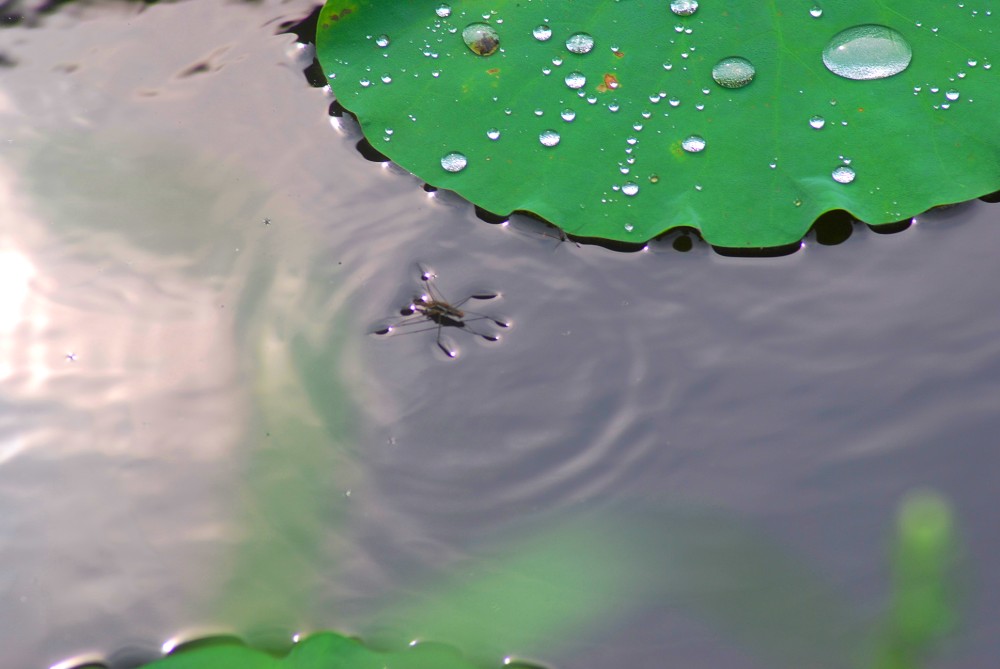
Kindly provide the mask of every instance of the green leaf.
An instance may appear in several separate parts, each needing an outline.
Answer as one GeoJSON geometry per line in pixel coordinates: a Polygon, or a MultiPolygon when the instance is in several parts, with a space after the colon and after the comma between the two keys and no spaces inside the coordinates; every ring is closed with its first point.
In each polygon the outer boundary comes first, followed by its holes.
{"type": "Polygon", "coordinates": [[[310,636],[295,646],[285,658],[278,658],[240,645],[222,644],[179,651],[163,659],[147,665],[146,669],[387,669],[473,669],[471,665],[460,657],[454,649],[436,644],[418,644],[401,652],[379,652],[368,648],[356,640],[331,632],[320,632],[310,636]]]}
{"type": "Polygon", "coordinates": [[[723,247],[772,247],[796,243],[822,213],[841,208],[872,224],[896,222],[936,205],[975,198],[1000,188],[1000,66],[1000,36],[990,0],[955,2],[936,0],[818,0],[823,13],[815,18],[808,2],[704,2],[692,16],[675,16],[666,0],[452,1],[448,17],[437,15],[437,0],[333,0],[324,7],[318,23],[317,53],[338,100],[357,116],[372,146],[432,185],[456,191],[488,211],[505,214],[514,210],[531,211],[576,236],[640,243],[678,226],[696,227],[710,244],[723,247]],[[845,28],[875,23],[896,30],[912,51],[912,62],[899,74],[875,80],[851,80],[835,74],[824,65],[823,50],[845,28]],[[743,88],[724,88],[713,81],[712,70],[721,59],[734,56],[748,59],[757,70],[754,80],[743,88]],[[494,27],[501,47],[491,56],[476,55],[463,41],[463,29],[477,21],[494,27]],[[589,54],[570,53],[565,41],[579,31],[592,35],[596,44],[589,54]],[[442,169],[442,158],[453,151],[465,155],[468,166],[454,173],[442,169]],[[693,135],[705,138],[704,151],[685,152],[681,142],[693,135]],[[856,172],[852,183],[838,183],[831,175],[840,166],[856,172]],[[573,91],[565,81],[575,71],[587,78],[584,87],[573,91]],[[543,147],[539,136],[550,129],[559,133],[558,145],[543,147]],[[536,40],[532,30],[543,23],[551,28],[551,39],[536,40]],[[629,182],[638,189],[631,197],[621,190],[629,182]],[[810,126],[813,116],[824,119],[820,130],[810,126]],[[570,123],[560,117],[565,109],[576,114],[570,123]]]}

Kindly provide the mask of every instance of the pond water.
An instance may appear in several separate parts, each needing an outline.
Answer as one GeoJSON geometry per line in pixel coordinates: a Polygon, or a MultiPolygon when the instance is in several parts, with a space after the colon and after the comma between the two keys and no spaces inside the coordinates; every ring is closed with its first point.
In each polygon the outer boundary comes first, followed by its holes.
{"type": "MultiPolygon", "coordinates": [[[[428,193],[401,168],[369,161],[354,147],[362,137],[349,119],[327,116],[332,97],[302,76],[312,55],[281,29],[314,9],[308,1],[200,2],[74,5],[0,30],[0,426],[0,642],[5,666],[37,668],[93,656],[116,668],[155,658],[168,640],[228,631],[258,643],[280,645],[295,632],[333,628],[369,639],[432,635],[415,617],[386,622],[407,596],[431,596],[441,574],[485,574],[501,565],[486,546],[540,517],[558,520],[583,508],[633,504],[667,510],[702,509],[737,525],[834,589],[861,617],[876,615],[888,594],[887,545],[899,499],[914,488],[934,488],[952,501],[962,534],[962,630],[928,666],[990,668],[1000,656],[1000,581],[996,484],[1000,419],[1000,205],[978,201],[928,213],[898,234],[876,234],[858,223],[847,242],[829,247],[808,236],[801,252],[778,258],[723,258],[701,243],[682,253],[665,240],[635,254],[561,241],[527,218],[496,226],[477,218],[472,205],[445,192],[428,193]],[[495,343],[449,327],[458,356],[449,360],[437,346],[435,330],[382,338],[371,333],[422,292],[421,271],[432,271],[447,300],[491,290],[500,296],[475,308],[510,323],[495,343]]],[[[497,655],[456,638],[433,637],[497,667],[506,652],[554,667],[764,668],[781,640],[802,630],[765,629],[749,644],[734,623],[667,599],[597,609],[590,627],[494,636],[497,655]]],[[[718,552],[741,556],[748,544],[716,536],[718,552]]],[[[749,583],[750,598],[766,598],[771,587],[749,583]]],[[[816,667],[847,666],[816,651],[816,667]]]]}

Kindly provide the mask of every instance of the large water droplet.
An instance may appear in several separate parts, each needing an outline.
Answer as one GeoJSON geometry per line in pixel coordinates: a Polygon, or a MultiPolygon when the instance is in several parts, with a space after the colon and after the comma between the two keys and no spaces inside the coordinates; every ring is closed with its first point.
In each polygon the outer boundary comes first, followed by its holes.
{"type": "Polygon", "coordinates": [[[823,9],[817,5],[814,5],[809,11],[810,15],[814,18],[820,18],[823,14],[823,9]]]}
{"type": "Polygon", "coordinates": [[[852,168],[845,165],[841,165],[834,169],[831,176],[837,183],[846,184],[853,182],[856,176],[855,172],[852,168]]]}
{"type": "Polygon", "coordinates": [[[499,139],[501,135],[500,129],[495,128],[491,128],[487,130],[486,134],[489,139],[494,141],[499,139]]]}
{"type": "Polygon", "coordinates": [[[822,56],[825,66],[833,73],[845,78],[855,80],[872,80],[890,77],[903,71],[909,66],[912,56],[912,49],[901,33],[882,25],[866,24],[847,29],[834,36],[823,52],[822,56]]]}
{"type": "Polygon", "coordinates": [[[469,49],[478,55],[483,56],[490,56],[499,48],[499,36],[495,29],[488,25],[483,23],[471,23],[462,31],[462,37],[469,49]]]}
{"type": "Polygon", "coordinates": [[[688,152],[699,152],[704,150],[706,146],[706,141],[701,136],[695,135],[691,135],[683,140],[681,145],[684,150],[688,152]]]}
{"type": "Polygon", "coordinates": [[[825,125],[826,121],[822,116],[816,115],[809,118],[809,124],[812,128],[817,129],[822,129],[825,125]]]}
{"type": "Polygon", "coordinates": [[[554,147],[560,142],[561,138],[558,132],[550,129],[542,132],[539,136],[539,141],[545,146],[550,147],[554,147]]]}
{"type": "Polygon", "coordinates": [[[443,3],[437,7],[435,11],[437,15],[442,18],[450,17],[452,11],[450,5],[443,3]]]}
{"type": "Polygon", "coordinates": [[[636,195],[639,191],[639,186],[634,182],[629,181],[623,184],[621,188],[623,194],[628,196],[632,196],[636,195]]]}
{"type": "Polygon", "coordinates": [[[568,107],[561,112],[561,117],[564,121],[568,122],[572,122],[576,116],[576,112],[568,107]]]}
{"type": "Polygon", "coordinates": [[[566,48],[571,52],[577,54],[585,54],[590,52],[594,47],[594,39],[590,34],[581,32],[571,35],[566,41],[566,48]]]}
{"type": "Polygon", "coordinates": [[[542,24],[533,29],[532,33],[535,39],[542,41],[546,41],[551,38],[552,34],[552,30],[547,24],[542,24]]]}
{"type": "Polygon", "coordinates": [[[453,173],[462,171],[467,165],[468,161],[466,156],[459,152],[451,152],[442,157],[441,162],[442,167],[447,171],[453,173]]]}
{"type": "Polygon", "coordinates": [[[581,72],[575,71],[565,77],[565,84],[571,89],[579,89],[586,85],[586,77],[581,72]]]}
{"type": "Polygon", "coordinates": [[[951,89],[945,93],[945,97],[950,101],[954,101],[959,99],[960,95],[959,91],[955,89],[951,89]]]}
{"type": "Polygon", "coordinates": [[[673,0],[670,4],[670,9],[674,14],[682,16],[688,16],[694,14],[698,8],[698,4],[697,0],[673,0]]]}
{"type": "Polygon", "coordinates": [[[381,48],[385,48],[390,44],[390,39],[387,35],[383,34],[378,36],[375,41],[377,46],[381,48]]]}
{"type": "Polygon", "coordinates": [[[719,61],[713,68],[712,76],[716,83],[725,88],[740,88],[752,82],[755,76],[755,68],[749,60],[739,57],[729,57],[719,61]]]}

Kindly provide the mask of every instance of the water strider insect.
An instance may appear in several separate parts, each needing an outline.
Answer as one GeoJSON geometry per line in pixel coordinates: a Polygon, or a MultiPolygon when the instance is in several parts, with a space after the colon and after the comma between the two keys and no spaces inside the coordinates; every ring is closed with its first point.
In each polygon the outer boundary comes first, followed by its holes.
{"type": "Polygon", "coordinates": [[[457,357],[459,350],[443,332],[444,328],[450,327],[459,329],[488,341],[498,341],[500,337],[496,334],[482,331],[469,324],[481,321],[487,321],[498,327],[507,328],[510,324],[505,320],[463,308],[465,304],[471,300],[491,300],[499,298],[499,294],[490,292],[474,293],[454,303],[447,301],[434,282],[436,275],[427,269],[421,268],[421,280],[425,286],[425,292],[415,297],[411,303],[399,311],[402,318],[376,329],[373,335],[410,334],[434,330],[436,334],[436,345],[450,358],[457,357]],[[403,329],[424,325],[416,329],[403,329]]]}

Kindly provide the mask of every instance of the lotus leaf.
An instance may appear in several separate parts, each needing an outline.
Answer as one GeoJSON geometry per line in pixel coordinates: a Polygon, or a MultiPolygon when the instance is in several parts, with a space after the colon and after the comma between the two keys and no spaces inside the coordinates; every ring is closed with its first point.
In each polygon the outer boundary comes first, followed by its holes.
{"type": "Polygon", "coordinates": [[[990,0],[819,0],[812,2],[668,2],[664,0],[452,0],[330,0],[318,17],[317,54],[339,103],[356,115],[372,147],[434,186],[455,191],[492,213],[532,212],[577,237],[641,243],[675,227],[692,227],[714,246],[746,248],[794,245],[821,214],[840,208],[873,225],[897,222],[937,205],[970,199],[1000,189],[1000,67],[1000,36],[990,0]],[[879,42],[879,30],[892,37],[879,42]]]}

